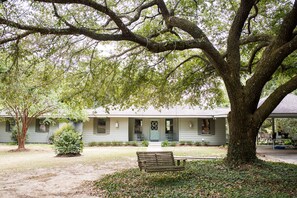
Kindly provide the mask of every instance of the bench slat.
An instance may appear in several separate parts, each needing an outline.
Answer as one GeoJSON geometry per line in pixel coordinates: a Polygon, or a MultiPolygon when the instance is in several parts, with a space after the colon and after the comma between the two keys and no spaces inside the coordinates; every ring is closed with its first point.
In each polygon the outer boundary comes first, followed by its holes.
{"type": "Polygon", "coordinates": [[[137,154],[138,159],[138,163],[140,170],[144,170],[143,169],[147,172],[156,172],[175,171],[180,171],[185,170],[184,164],[185,166],[185,160],[183,160],[184,162],[181,166],[178,160],[178,165],[175,164],[174,155],[173,157],[173,152],[169,151],[160,151],[158,152],[136,152],[137,154]]]}

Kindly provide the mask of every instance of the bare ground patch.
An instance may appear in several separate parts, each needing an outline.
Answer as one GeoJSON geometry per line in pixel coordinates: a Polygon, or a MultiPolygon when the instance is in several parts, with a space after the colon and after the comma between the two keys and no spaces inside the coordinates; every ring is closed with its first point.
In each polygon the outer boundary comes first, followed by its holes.
{"type": "Polygon", "coordinates": [[[81,197],[99,197],[93,186],[93,181],[106,175],[117,171],[133,167],[136,167],[136,161],[133,157],[124,161],[111,161],[102,163],[84,164],[75,164],[66,167],[46,168],[41,168],[20,172],[0,174],[1,179],[0,182],[0,191],[1,197],[9,198],[10,197],[33,198],[38,197],[81,197]]]}

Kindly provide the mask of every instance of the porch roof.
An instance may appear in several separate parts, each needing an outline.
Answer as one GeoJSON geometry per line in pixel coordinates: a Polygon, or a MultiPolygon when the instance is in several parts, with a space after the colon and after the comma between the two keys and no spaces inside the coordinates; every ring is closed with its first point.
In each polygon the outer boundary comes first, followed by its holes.
{"type": "MultiPolygon", "coordinates": [[[[288,94],[280,103],[273,111],[270,115],[269,117],[289,117],[293,117],[297,118],[297,96],[293,94],[288,94]]],[[[262,99],[261,99],[258,106],[259,106],[268,98],[266,97],[262,99]]]]}
{"type": "Polygon", "coordinates": [[[180,106],[177,106],[169,108],[164,108],[156,109],[152,107],[149,107],[145,109],[132,109],[132,108],[124,110],[111,110],[108,112],[103,108],[98,108],[94,110],[89,108],[88,113],[89,117],[126,117],[137,118],[141,117],[150,118],[202,118],[212,118],[227,117],[228,112],[230,111],[229,108],[202,109],[198,107],[180,106]]]}

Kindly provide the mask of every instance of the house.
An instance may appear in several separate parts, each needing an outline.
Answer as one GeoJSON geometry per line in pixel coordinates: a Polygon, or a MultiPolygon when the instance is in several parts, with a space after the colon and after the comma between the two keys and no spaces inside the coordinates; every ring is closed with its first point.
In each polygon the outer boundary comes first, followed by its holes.
{"type": "MultiPolygon", "coordinates": [[[[193,141],[206,142],[210,145],[221,145],[226,143],[226,119],[229,109],[227,108],[218,108],[210,110],[203,110],[198,107],[186,107],[178,106],[168,109],[164,108],[158,110],[151,107],[146,109],[136,110],[131,109],[123,110],[112,110],[107,113],[102,107],[94,110],[87,110],[89,120],[82,123],[73,123],[74,127],[83,134],[83,141],[86,143],[93,142],[124,141],[140,141],[144,140],[153,141],[193,141]]],[[[32,123],[28,130],[28,138],[27,142],[32,143],[47,143],[50,137],[63,123],[48,126],[43,123],[43,118],[38,118],[32,123]]],[[[9,119],[5,119],[0,124],[0,142],[11,142],[11,128],[9,119]]]]}
{"type": "MultiPolygon", "coordinates": [[[[96,142],[121,141],[140,141],[144,140],[153,141],[191,141],[206,142],[210,145],[222,145],[226,143],[227,127],[226,118],[230,108],[219,108],[204,110],[198,107],[175,106],[171,108],[162,108],[158,110],[151,107],[138,110],[134,109],[120,110],[112,110],[107,112],[102,107],[94,110],[87,110],[89,119],[85,122],[73,123],[74,127],[83,134],[83,140],[85,143],[96,142]]],[[[28,130],[28,142],[33,143],[48,143],[49,139],[56,130],[64,124],[62,122],[51,126],[45,125],[42,118],[37,118],[31,125],[28,130]]],[[[274,118],[282,118],[289,117],[297,118],[297,96],[289,93],[270,115],[273,121],[273,132],[275,129],[274,118]]],[[[0,124],[0,142],[11,142],[11,127],[8,116],[0,113],[0,117],[6,117],[0,124]]],[[[260,105],[265,101],[264,97],[259,104],[260,105]]]]}

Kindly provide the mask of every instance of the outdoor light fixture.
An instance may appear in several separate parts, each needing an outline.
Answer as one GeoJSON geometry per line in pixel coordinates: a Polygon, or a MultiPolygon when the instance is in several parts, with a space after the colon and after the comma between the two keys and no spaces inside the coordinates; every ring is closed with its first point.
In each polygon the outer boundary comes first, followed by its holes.
{"type": "Polygon", "coordinates": [[[189,122],[189,128],[192,128],[193,126],[192,122],[190,120],[189,122]]]}
{"type": "Polygon", "coordinates": [[[120,122],[116,121],[115,126],[117,128],[119,128],[119,123],[120,122]]]}

